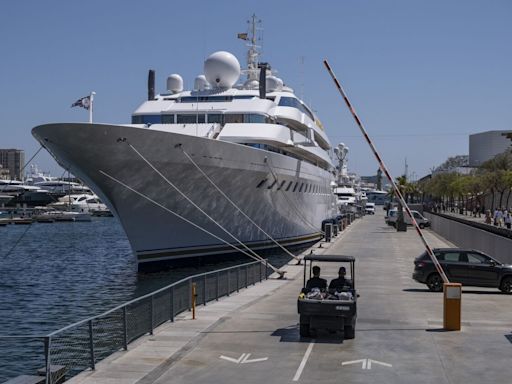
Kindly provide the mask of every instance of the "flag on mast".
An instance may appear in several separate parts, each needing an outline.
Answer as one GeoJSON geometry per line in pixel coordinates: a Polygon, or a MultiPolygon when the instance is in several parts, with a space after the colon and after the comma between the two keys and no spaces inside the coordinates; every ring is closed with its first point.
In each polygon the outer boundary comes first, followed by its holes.
{"type": "Polygon", "coordinates": [[[89,110],[91,106],[91,96],[89,95],[90,96],[83,97],[79,99],[70,106],[72,107],[81,107],[87,110],[89,110]]]}
{"type": "Polygon", "coordinates": [[[248,33],[238,33],[237,37],[240,39],[244,40],[248,40],[248,33]]]}

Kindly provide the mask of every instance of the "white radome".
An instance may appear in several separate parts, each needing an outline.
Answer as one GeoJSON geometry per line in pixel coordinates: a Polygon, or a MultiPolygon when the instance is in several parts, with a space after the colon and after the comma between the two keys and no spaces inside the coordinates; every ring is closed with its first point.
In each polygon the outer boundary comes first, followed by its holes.
{"type": "Polygon", "coordinates": [[[260,81],[252,79],[254,80],[249,80],[244,83],[244,89],[249,89],[253,90],[254,89],[258,89],[259,87],[259,82],[260,81]]]}
{"type": "Polygon", "coordinates": [[[210,86],[207,80],[206,79],[205,75],[199,75],[195,78],[194,85],[194,90],[198,91],[202,91],[208,89],[210,86]]]}
{"type": "Polygon", "coordinates": [[[178,74],[172,74],[168,76],[167,81],[167,89],[169,92],[176,93],[183,91],[183,81],[182,77],[178,74]]]}
{"type": "Polygon", "coordinates": [[[274,76],[270,76],[266,78],[266,88],[268,92],[270,92],[281,91],[283,87],[283,82],[281,79],[274,76]]]}
{"type": "Polygon", "coordinates": [[[206,80],[213,86],[217,88],[231,88],[238,80],[240,76],[240,64],[237,58],[231,53],[224,51],[219,51],[212,54],[205,60],[204,69],[206,80]]]}

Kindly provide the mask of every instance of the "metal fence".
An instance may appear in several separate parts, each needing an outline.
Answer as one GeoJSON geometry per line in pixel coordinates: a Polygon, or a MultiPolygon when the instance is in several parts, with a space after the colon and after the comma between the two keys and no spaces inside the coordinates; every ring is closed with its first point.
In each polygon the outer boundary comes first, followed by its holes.
{"type": "Polygon", "coordinates": [[[129,343],[146,334],[152,334],[156,327],[168,321],[172,322],[178,314],[191,309],[192,303],[192,284],[196,283],[197,305],[205,305],[210,302],[266,279],[272,272],[267,263],[254,262],[191,276],[151,293],[128,302],[101,314],[78,322],[41,337],[21,337],[15,336],[0,338],[0,342],[8,340],[19,342],[31,342],[31,351],[40,347],[40,353],[30,359],[44,369],[38,373],[46,375],[46,384],[57,383],[74,376],[87,369],[95,369],[96,364],[119,350],[128,350],[129,343]]]}

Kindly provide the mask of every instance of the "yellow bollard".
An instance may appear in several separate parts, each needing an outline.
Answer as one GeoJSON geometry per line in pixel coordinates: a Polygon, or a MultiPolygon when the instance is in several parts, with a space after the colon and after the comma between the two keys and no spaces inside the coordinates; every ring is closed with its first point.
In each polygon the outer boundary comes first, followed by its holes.
{"type": "Polygon", "coordinates": [[[443,315],[443,329],[450,331],[459,331],[461,328],[461,301],[462,285],[458,283],[445,283],[444,286],[443,315]]]}
{"type": "Polygon", "coordinates": [[[196,320],[196,300],[197,296],[196,291],[196,283],[192,283],[192,293],[191,291],[192,299],[192,319],[196,320]]]}

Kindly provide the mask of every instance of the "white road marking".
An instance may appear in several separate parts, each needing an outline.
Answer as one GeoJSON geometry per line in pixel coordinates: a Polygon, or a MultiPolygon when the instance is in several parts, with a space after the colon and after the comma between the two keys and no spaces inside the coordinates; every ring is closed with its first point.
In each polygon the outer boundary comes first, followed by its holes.
{"type": "Polygon", "coordinates": [[[293,381],[298,381],[302,373],[308,359],[310,355],[314,345],[314,342],[311,342],[308,347],[298,368],[293,379],[293,381]]]}
{"type": "Polygon", "coordinates": [[[360,367],[364,370],[371,370],[372,366],[372,363],[375,364],[387,367],[392,367],[392,364],[382,362],[371,359],[362,359],[358,360],[348,361],[342,362],[342,366],[354,364],[362,363],[362,367],[360,367]]]}
{"type": "Polygon", "coordinates": [[[252,355],[249,353],[244,353],[237,359],[226,356],[222,355],[221,354],[220,358],[237,364],[244,364],[251,363],[260,362],[268,360],[268,357],[254,359],[250,359],[248,358],[252,355]]]}

